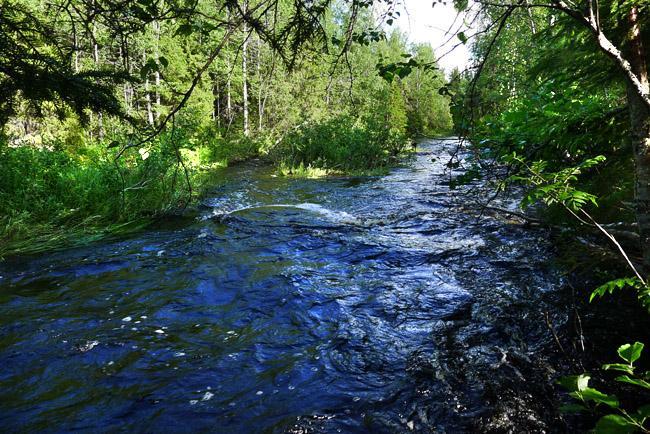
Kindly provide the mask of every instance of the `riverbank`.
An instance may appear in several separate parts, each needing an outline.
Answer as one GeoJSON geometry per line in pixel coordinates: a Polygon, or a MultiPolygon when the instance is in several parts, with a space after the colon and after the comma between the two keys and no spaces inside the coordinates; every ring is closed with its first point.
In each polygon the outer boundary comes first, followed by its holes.
{"type": "Polygon", "coordinates": [[[398,142],[377,142],[385,139],[348,122],[348,134],[343,134],[339,124],[336,131],[337,140],[333,142],[334,124],[318,125],[294,132],[291,137],[269,149],[263,140],[218,141],[195,149],[180,148],[175,138],[163,135],[151,146],[131,150],[115,161],[113,150],[92,142],[75,149],[74,155],[56,147],[11,147],[0,144],[0,169],[4,174],[0,187],[0,259],[16,255],[26,255],[84,245],[101,240],[134,234],[155,222],[196,207],[209,191],[215,188],[223,180],[222,169],[261,157],[266,163],[275,166],[278,176],[301,178],[315,178],[327,176],[384,176],[406,154],[413,150],[404,136],[398,142]],[[313,127],[318,129],[318,139],[314,138],[313,127]]]}
{"type": "MultiPolygon", "coordinates": [[[[208,171],[189,166],[187,179],[178,167],[161,169],[156,167],[141,169],[136,164],[127,169],[130,164],[113,163],[104,160],[92,163],[67,161],[44,173],[42,167],[32,167],[16,175],[17,186],[3,198],[3,216],[0,220],[0,258],[18,255],[34,254],[63,248],[79,246],[105,239],[133,234],[149,226],[152,222],[183,209],[196,205],[196,200],[210,183],[208,171]],[[142,176],[142,172],[148,172],[151,178],[142,176]]],[[[38,162],[50,156],[38,156],[30,159],[30,163],[38,162]]],[[[50,151],[35,151],[41,154],[50,151]]]]}
{"type": "MultiPolygon", "coordinates": [[[[559,382],[562,378],[585,374],[590,376],[590,387],[617,398],[622,408],[632,412],[648,398],[642,389],[616,381],[617,373],[603,369],[604,365],[621,362],[616,350],[623,344],[647,341],[647,332],[650,328],[650,318],[633,290],[623,290],[590,302],[591,292],[605,281],[615,279],[627,265],[611,242],[597,231],[584,230],[574,227],[561,227],[556,223],[546,225],[542,215],[527,217],[500,211],[495,214],[518,220],[524,228],[534,222],[533,231],[546,233],[553,245],[554,254],[550,262],[563,275],[559,290],[541,296],[539,303],[527,316],[528,329],[537,329],[537,334],[546,336],[532,357],[509,347],[500,348],[502,359],[491,366],[480,366],[470,361],[457,368],[483,377],[491,385],[485,398],[490,404],[490,410],[476,422],[475,430],[488,433],[517,432],[553,432],[562,433],[591,432],[601,417],[616,412],[606,405],[596,406],[580,412],[574,411],[578,402],[559,382]]],[[[517,324],[519,320],[506,313],[499,319],[507,324],[517,324]]],[[[640,369],[645,369],[647,362],[642,356],[640,369]]],[[[462,341],[452,345],[463,346],[462,341]]]]}

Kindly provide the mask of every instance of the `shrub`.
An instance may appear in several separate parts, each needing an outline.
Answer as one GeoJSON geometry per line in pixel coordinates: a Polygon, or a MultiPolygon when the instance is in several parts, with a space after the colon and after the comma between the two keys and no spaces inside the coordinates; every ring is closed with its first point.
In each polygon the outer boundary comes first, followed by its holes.
{"type": "Polygon", "coordinates": [[[386,128],[378,122],[372,120],[362,121],[343,115],[321,122],[310,122],[291,132],[283,139],[279,145],[270,151],[271,158],[288,172],[299,167],[345,172],[384,167],[391,163],[405,147],[407,141],[404,135],[386,128]]]}

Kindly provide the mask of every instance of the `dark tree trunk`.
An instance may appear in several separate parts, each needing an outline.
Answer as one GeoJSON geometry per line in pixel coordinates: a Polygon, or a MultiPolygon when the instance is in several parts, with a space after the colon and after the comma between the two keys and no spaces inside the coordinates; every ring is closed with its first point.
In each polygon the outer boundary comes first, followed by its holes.
{"type": "MultiPolygon", "coordinates": [[[[634,153],[635,165],[635,209],[639,230],[641,246],[643,257],[644,273],[647,277],[650,272],[650,109],[634,86],[628,83],[627,94],[631,126],[631,136],[634,153]]],[[[638,22],[638,9],[634,6],[629,13],[630,35],[630,64],[634,73],[638,78],[647,96],[649,87],[647,61],[642,41],[640,28],[638,22]]]]}

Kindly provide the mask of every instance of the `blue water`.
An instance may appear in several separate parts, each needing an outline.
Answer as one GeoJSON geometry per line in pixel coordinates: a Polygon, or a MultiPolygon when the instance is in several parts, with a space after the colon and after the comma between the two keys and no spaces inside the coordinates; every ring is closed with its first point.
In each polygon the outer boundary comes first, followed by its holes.
{"type": "Polygon", "coordinates": [[[503,347],[531,355],[549,337],[529,320],[540,309],[541,297],[557,288],[560,280],[548,264],[551,253],[545,234],[469,211],[473,196],[465,189],[449,190],[446,164],[455,141],[430,141],[387,176],[307,180],[276,177],[271,169],[255,162],[225,170],[226,181],[208,197],[199,216],[188,223],[144,232],[132,238],[0,264],[0,425],[3,431],[162,432],[461,432],[470,430],[471,422],[487,410],[481,380],[473,373],[500,360],[503,347]]]}

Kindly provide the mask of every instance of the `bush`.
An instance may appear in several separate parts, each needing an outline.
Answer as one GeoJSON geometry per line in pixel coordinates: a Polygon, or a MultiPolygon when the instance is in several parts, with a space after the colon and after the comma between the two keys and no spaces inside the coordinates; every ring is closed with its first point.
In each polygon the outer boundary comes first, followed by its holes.
{"type": "Polygon", "coordinates": [[[228,165],[230,163],[242,161],[252,157],[258,154],[261,147],[262,143],[249,137],[239,136],[235,138],[223,137],[222,133],[214,126],[209,127],[200,129],[196,136],[196,138],[191,141],[196,143],[197,150],[199,154],[201,164],[206,165],[211,165],[216,162],[222,165],[228,165]]]}
{"type": "Polygon", "coordinates": [[[304,124],[299,128],[289,133],[270,153],[271,158],[288,172],[294,169],[307,167],[332,171],[347,172],[384,167],[392,163],[397,156],[403,151],[407,143],[406,137],[398,132],[388,130],[377,122],[356,120],[348,116],[340,116],[318,123],[313,122],[304,124]]]}

